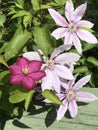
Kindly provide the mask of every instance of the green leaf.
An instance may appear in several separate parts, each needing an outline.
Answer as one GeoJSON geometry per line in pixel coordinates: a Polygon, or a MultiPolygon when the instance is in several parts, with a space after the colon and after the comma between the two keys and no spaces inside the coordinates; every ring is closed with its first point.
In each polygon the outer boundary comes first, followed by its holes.
{"type": "Polygon", "coordinates": [[[85,27],[81,26],[81,27],[78,28],[84,30],[85,30],[89,32],[95,32],[93,30],[87,27],[85,27]]]}
{"type": "Polygon", "coordinates": [[[0,11],[0,26],[4,27],[3,26],[3,25],[6,20],[6,16],[0,11]]]}
{"type": "Polygon", "coordinates": [[[15,4],[18,8],[23,9],[24,7],[24,0],[16,0],[15,3],[15,4]]]}
{"type": "Polygon", "coordinates": [[[25,27],[26,28],[29,23],[30,25],[32,18],[31,12],[30,14],[28,11],[28,15],[25,15],[23,19],[23,23],[25,27]]]}
{"type": "Polygon", "coordinates": [[[2,93],[1,89],[0,92],[0,98],[1,100],[2,93]]]}
{"type": "Polygon", "coordinates": [[[40,0],[31,0],[31,2],[33,6],[33,8],[35,11],[40,10],[40,0]]]}
{"type": "Polygon", "coordinates": [[[28,12],[24,10],[19,10],[21,11],[17,11],[12,17],[13,20],[14,18],[23,16],[28,15],[28,12]]]}
{"type": "Polygon", "coordinates": [[[25,110],[27,111],[31,101],[35,91],[34,90],[30,90],[32,91],[28,92],[28,94],[26,98],[25,99],[25,110]]]}
{"type": "Polygon", "coordinates": [[[53,0],[59,5],[64,5],[65,4],[67,0],[53,0]]]}
{"type": "Polygon", "coordinates": [[[12,103],[18,103],[24,100],[25,100],[25,99],[27,95],[27,93],[22,92],[19,90],[14,90],[16,91],[12,92],[10,98],[9,96],[9,101],[12,103]]]}
{"type": "Polygon", "coordinates": [[[28,90],[27,90],[22,86],[12,86],[11,90],[12,89],[11,91],[10,89],[10,94],[9,101],[12,103],[18,103],[26,99],[26,98],[28,94],[28,90]]]}
{"type": "Polygon", "coordinates": [[[81,66],[83,67],[78,67],[72,72],[75,73],[85,73],[90,71],[88,69],[87,66],[81,66]]]}
{"type": "Polygon", "coordinates": [[[93,48],[98,46],[97,44],[89,44],[85,43],[83,46],[83,52],[85,52],[91,50],[93,48]]]}
{"type": "Polygon", "coordinates": [[[37,45],[39,48],[40,49],[41,49],[45,56],[49,56],[47,55],[50,54],[53,50],[53,48],[54,44],[55,44],[52,38],[49,33],[49,29],[47,25],[43,27],[34,27],[33,33],[34,37],[34,40],[37,45]],[[53,43],[53,46],[52,45],[53,43]]]}
{"type": "Polygon", "coordinates": [[[45,90],[44,91],[42,94],[45,98],[53,102],[53,103],[60,104],[61,106],[62,103],[58,97],[59,96],[57,96],[50,90],[47,89],[45,90]]]}
{"type": "Polygon", "coordinates": [[[8,67],[8,66],[3,56],[1,54],[0,56],[0,63],[1,63],[7,67],[8,67]]]}
{"type": "Polygon", "coordinates": [[[94,66],[98,66],[98,61],[95,57],[91,56],[87,58],[87,60],[88,62],[93,64],[94,66]]]}
{"type": "Polygon", "coordinates": [[[6,61],[7,61],[12,58],[16,56],[21,50],[29,39],[31,38],[32,34],[26,30],[23,31],[23,30],[20,26],[16,31],[15,33],[9,42],[7,42],[8,45],[5,50],[5,57],[6,61]]]}
{"type": "Polygon", "coordinates": [[[9,71],[2,71],[0,74],[0,81],[2,81],[6,75],[7,76],[9,73],[9,71]]]}

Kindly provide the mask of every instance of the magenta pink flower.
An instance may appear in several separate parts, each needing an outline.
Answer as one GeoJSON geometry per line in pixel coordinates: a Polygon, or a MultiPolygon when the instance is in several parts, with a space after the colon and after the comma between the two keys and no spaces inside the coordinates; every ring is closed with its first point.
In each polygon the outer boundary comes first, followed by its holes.
{"type": "Polygon", "coordinates": [[[16,63],[16,65],[12,65],[9,67],[11,74],[10,83],[12,84],[16,84],[14,85],[18,84],[22,84],[25,88],[30,89],[34,88],[36,81],[40,80],[46,75],[44,71],[41,70],[42,63],[43,62],[34,60],[32,61],[27,60],[29,59],[23,58],[19,58],[16,63]]]}
{"type": "Polygon", "coordinates": [[[88,92],[77,91],[84,86],[90,79],[90,75],[89,75],[87,76],[86,76],[82,78],[74,85],[73,85],[75,81],[75,79],[70,81],[69,80],[68,87],[64,90],[66,91],[63,91],[59,94],[57,94],[58,96],[62,101],[63,105],[60,106],[57,112],[57,119],[58,121],[63,117],[67,110],[68,109],[72,118],[74,118],[77,114],[78,107],[77,106],[76,101],[79,101],[88,103],[92,101],[96,101],[94,100],[98,99],[97,97],[92,94],[88,92]]]}
{"type": "Polygon", "coordinates": [[[96,38],[90,31],[94,24],[86,20],[81,20],[84,14],[87,7],[87,3],[83,4],[79,6],[75,9],[74,10],[74,6],[71,0],[67,0],[65,7],[65,13],[66,19],[64,19],[56,10],[49,8],[51,9],[48,9],[51,16],[57,25],[61,26],[52,32],[52,36],[53,36],[57,39],[63,38],[64,36],[64,44],[67,45],[69,45],[71,46],[68,48],[67,47],[67,46],[66,47],[66,49],[68,49],[71,47],[72,45],[73,44],[77,50],[77,51],[81,53],[82,51],[81,42],[80,44],[80,39],[87,42],[88,43],[96,43],[98,42],[96,38]]]}

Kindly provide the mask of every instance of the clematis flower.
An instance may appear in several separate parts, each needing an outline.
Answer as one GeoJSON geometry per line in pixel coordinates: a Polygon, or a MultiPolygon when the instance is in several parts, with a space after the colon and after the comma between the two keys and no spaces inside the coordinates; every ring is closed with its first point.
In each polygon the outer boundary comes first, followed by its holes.
{"type": "Polygon", "coordinates": [[[69,81],[68,86],[66,89],[64,87],[63,90],[60,94],[57,94],[58,96],[62,101],[63,105],[60,106],[57,112],[57,121],[58,121],[63,117],[67,110],[68,109],[72,118],[76,117],[78,108],[76,102],[77,101],[85,102],[88,103],[92,101],[96,101],[94,100],[98,99],[97,97],[92,94],[88,92],[76,91],[78,90],[84,86],[90,79],[91,76],[90,75],[86,76],[82,78],[77,82],[75,83],[77,84],[74,84],[75,80],[75,77],[73,80],[69,81]]]}
{"type": "Polygon", "coordinates": [[[16,84],[14,85],[18,84],[22,84],[25,88],[30,89],[34,88],[36,83],[36,81],[41,80],[46,75],[44,71],[41,70],[42,62],[40,61],[35,60],[31,61],[27,60],[29,59],[23,58],[19,58],[16,63],[16,65],[12,65],[9,67],[11,74],[10,83],[12,84],[16,84]]]}
{"type": "Polygon", "coordinates": [[[74,6],[71,0],[67,0],[65,7],[65,14],[67,21],[55,10],[51,8],[49,9],[48,9],[51,16],[56,23],[56,24],[60,26],[60,27],[52,32],[52,36],[56,38],[57,39],[63,38],[64,36],[64,44],[66,45],[70,45],[70,47],[69,48],[65,47],[67,48],[65,49],[70,49],[72,45],[73,44],[79,53],[82,53],[82,49],[80,41],[80,39],[87,42],[88,43],[96,43],[98,42],[96,38],[90,31],[90,30],[93,26],[94,24],[86,20],[81,20],[84,14],[87,7],[87,3],[85,3],[79,6],[75,9],[74,10],[74,6]]]}
{"type": "Polygon", "coordinates": [[[39,58],[38,57],[39,54],[35,52],[28,52],[23,54],[23,57],[25,57],[31,60],[32,58],[32,61],[34,57],[35,59],[35,57],[39,59],[40,58],[41,61],[43,59],[42,63],[43,61],[42,69],[46,72],[46,76],[42,79],[42,83],[41,85],[43,92],[45,89],[49,89],[51,90],[53,89],[59,92],[60,92],[60,86],[61,84],[60,77],[68,80],[71,80],[75,77],[73,77],[71,69],[72,69],[73,63],[77,61],[80,57],[80,56],[74,53],[64,53],[60,54],[63,50],[64,52],[64,46],[65,45],[61,46],[55,49],[53,53],[51,54],[50,58],[44,56],[44,59],[39,57],[39,58]]]}

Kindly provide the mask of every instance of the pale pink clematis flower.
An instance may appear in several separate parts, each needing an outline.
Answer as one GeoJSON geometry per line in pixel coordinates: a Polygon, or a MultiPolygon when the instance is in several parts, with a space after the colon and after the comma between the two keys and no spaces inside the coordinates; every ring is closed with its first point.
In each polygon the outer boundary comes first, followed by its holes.
{"type": "Polygon", "coordinates": [[[88,92],[76,91],[81,88],[89,81],[91,76],[89,75],[87,76],[86,76],[82,78],[77,82],[75,83],[77,84],[74,84],[75,80],[75,77],[73,80],[69,81],[68,86],[65,90],[66,91],[63,91],[59,94],[57,94],[58,96],[62,101],[63,105],[60,106],[57,112],[57,121],[59,121],[65,114],[67,110],[68,109],[72,118],[76,117],[78,108],[76,102],[76,101],[80,101],[88,103],[92,101],[96,101],[94,100],[98,99],[97,97],[92,94],[88,92]]]}
{"type": "Polygon", "coordinates": [[[80,41],[80,39],[87,42],[88,43],[96,43],[98,42],[95,36],[89,31],[93,26],[94,24],[86,20],[81,20],[84,14],[87,7],[87,3],[83,4],[79,6],[75,9],[74,10],[74,6],[71,0],[67,0],[65,7],[65,15],[67,19],[67,21],[55,10],[51,8],[49,9],[48,10],[51,16],[56,23],[57,25],[61,26],[61,27],[57,29],[52,32],[52,36],[56,38],[57,39],[63,38],[64,36],[64,44],[66,45],[70,45],[70,47],[66,47],[66,49],[70,49],[73,43],[75,47],[79,53],[82,53],[82,49],[80,41]]]}
{"type": "Polygon", "coordinates": [[[36,83],[36,81],[38,81],[42,79],[44,77],[45,77],[46,74],[45,73],[42,69],[41,71],[42,62],[40,61],[35,60],[31,61],[27,60],[29,59],[23,58],[19,58],[16,63],[16,65],[13,65],[9,66],[9,67],[11,74],[10,83],[12,84],[16,84],[14,85],[18,84],[22,84],[25,88],[30,89],[34,88],[36,83]]]}
{"type": "Polygon", "coordinates": [[[41,60],[43,63],[42,69],[46,72],[46,76],[42,79],[42,83],[41,85],[43,92],[45,89],[56,90],[58,92],[60,92],[60,86],[61,84],[60,77],[68,80],[72,80],[74,78],[72,74],[73,63],[77,61],[80,57],[80,56],[74,53],[64,53],[60,54],[63,50],[64,52],[64,46],[65,45],[61,46],[55,49],[53,53],[51,54],[50,58],[44,56],[44,59],[39,57],[39,58],[38,57],[39,54],[36,52],[28,52],[23,54],[23,57],[27,58],[31,60],[32,58],[32,61],[34,57],[35,59],[35,57],[41,60]]]}

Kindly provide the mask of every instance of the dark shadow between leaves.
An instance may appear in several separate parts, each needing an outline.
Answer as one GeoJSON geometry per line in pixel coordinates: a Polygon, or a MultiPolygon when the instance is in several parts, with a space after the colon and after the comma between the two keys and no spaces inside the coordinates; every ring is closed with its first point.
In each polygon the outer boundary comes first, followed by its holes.
{"type": "Polygon", "coordinates": [[[21,128],[26,128],[24,129],[29,128],[31,129],[32,128],[23,123],[18,120],[17,121],[16,119],[12,122],[14,126],[21,128]]]}
{"type": "Polygon", "coordinates": [[[81,102],[77,102],[77,105],[80,106],[84,106],[89,104],[90,103],[81,102]]]}
{"type": "Polygon", "coordinates": [[[46,103],[40,102],[39,104],[39,102],[35,100],[36,101],[32,101],[30,105],[28,110],[29,114],[27,115],[33,115],[42,113],[46,111],[45,104],[46,103]],[[31,104],[35,104],[35,105],[40,107],[36,109],[37,108],[33,105],[31,104]]]}
{"type": "Polygon", "coordinates": [[[55,108],[51,109],[47,114],[45,119],[45,123],[48,128],[51,124],[52,125],[56,118],[57,114],[55,108]]]}

